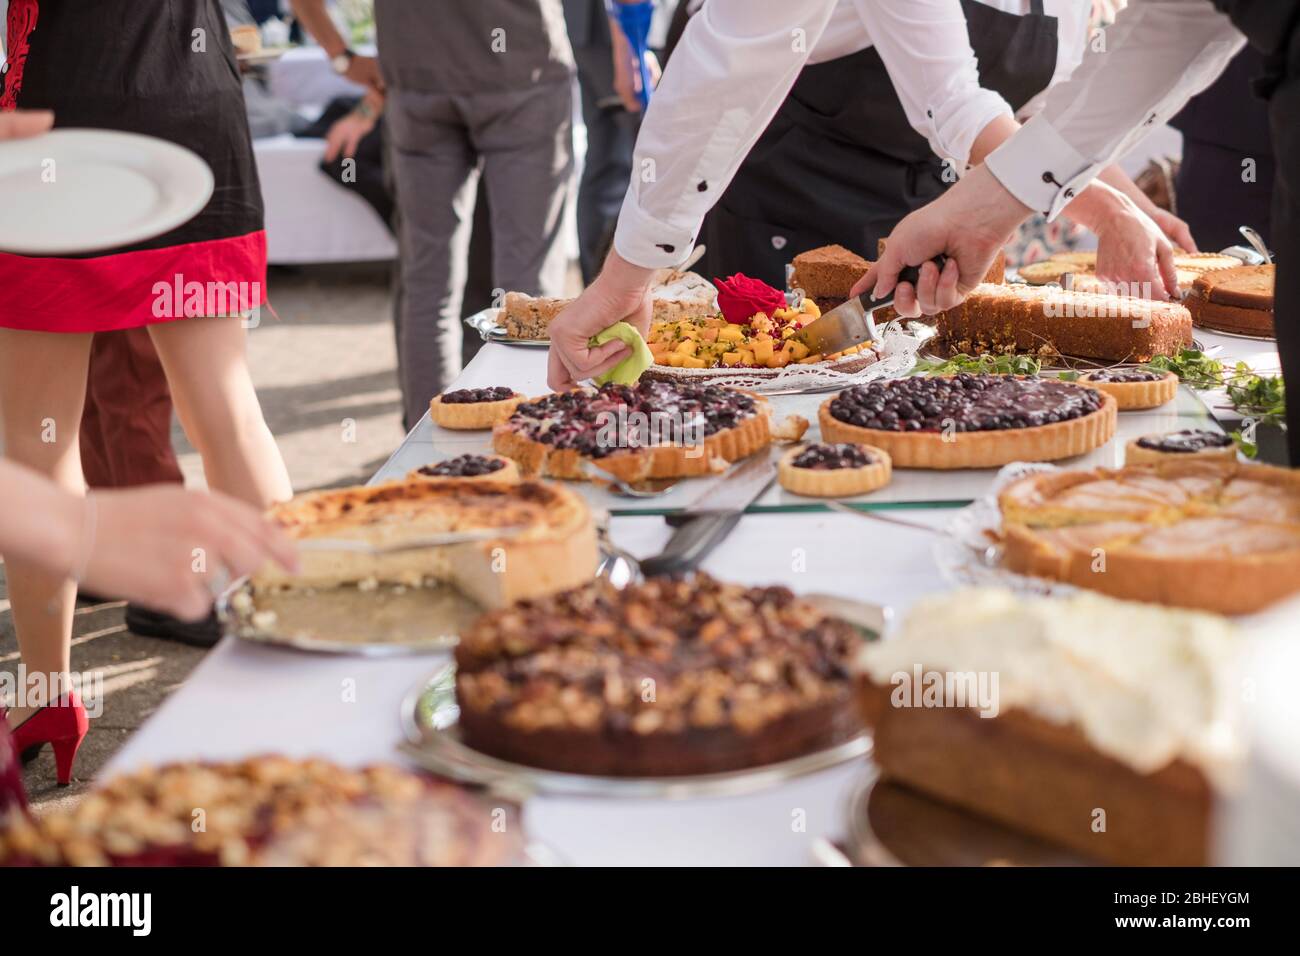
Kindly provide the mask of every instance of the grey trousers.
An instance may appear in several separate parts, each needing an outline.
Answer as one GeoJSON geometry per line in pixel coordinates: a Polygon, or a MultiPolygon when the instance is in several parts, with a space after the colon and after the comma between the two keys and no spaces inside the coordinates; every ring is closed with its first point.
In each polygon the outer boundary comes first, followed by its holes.
{"type": "Polygon", "coordinates": [[[494,297],[500,301],[506,291],[557,296],[563,292],[566,264],[561,232],[573,169],[571,84],[567,80],[516,91],[455,95],[390,88],[385,110],[391,172],[396,192],[400,262],[396,283],[395,321],[405,425],[413,426],[427,409],[429,400],[459,373],[462,335],[461,308],[477,185],[481,174],[489,200],[494,297]]]}

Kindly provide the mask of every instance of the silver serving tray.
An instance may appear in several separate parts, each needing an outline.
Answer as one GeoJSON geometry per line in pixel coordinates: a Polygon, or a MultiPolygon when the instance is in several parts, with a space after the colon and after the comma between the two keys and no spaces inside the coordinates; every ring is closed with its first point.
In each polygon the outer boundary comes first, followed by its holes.
{"type": "MultiPolygon", "coordinates": [[[[405,739],[398,748],[419,767],[461,783],[476,785],[520,802],[533,795],[638,799],[680,799],[746,795],[871,754],[872,738],[865,732],[839,745],[782,762],[716,774],[669,777],[625,777],[597,776],[551,771],[495,758],[470,748],[461,741],[458,729],[459,708],[455,696],[455,664],[447,664],[408,692],[401,705],[400,717],[405,739]]],[[[874,636],[883,634],[892,616],[889,608],[827,596],[808,596],[811,600],[874,636]]]]}
{"type": "MultiPolygon", "coordinates": [[[[248,592],[248,578],[241,578],[235,582],[218,597],[215,608],[223,633],[251,643],[287,648],[298,651],[319,654],[384,658],[445,653],[459,640],[452,628],[441,629],[434,638],[426,642],[414,643],[374,641],[330,641],[302,633],[284,633],[256,626],[248,614],[235,606],[239,595],[248,592]]],[[[430,621],[430,629],[436,629],[437,621],[430,621]]],[[[358,621],[358,627],[364,627],[365,621],[358,621]]]]}
{"type": "Polygon", "coordinates": [[[464,319],[465,324],[478,333],[484,342],[535,348],[549,348],[550,343],[549,339],[521,339],[510,337],[503,328],[495,323],[499,308],[487,308],[464,319]]]}

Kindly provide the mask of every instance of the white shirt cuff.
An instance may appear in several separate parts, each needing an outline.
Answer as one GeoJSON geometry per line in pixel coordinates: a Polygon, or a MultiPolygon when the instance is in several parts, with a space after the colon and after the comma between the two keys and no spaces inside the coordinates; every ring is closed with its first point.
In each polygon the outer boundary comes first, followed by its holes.
{"type": "Polygon", "coordinates": [[[674,267],[686,259],[694,247],[696,236],[677,227],[665,224],[647,214],[639,205],[633,185],[626,193],[619,217],[614,238],[614,247],[621,257],[634,265],[654,269],[674,267]]]}
{"type": "Polygon", "coordinates": [[[987,156],[985,164],[994,177],[1025,206],[1052,219],[1090,182],[1100,168],[1100,164],[1091,163],[1068,143],[1043,115],[1030,120],[1012,137],[987,156]]]}

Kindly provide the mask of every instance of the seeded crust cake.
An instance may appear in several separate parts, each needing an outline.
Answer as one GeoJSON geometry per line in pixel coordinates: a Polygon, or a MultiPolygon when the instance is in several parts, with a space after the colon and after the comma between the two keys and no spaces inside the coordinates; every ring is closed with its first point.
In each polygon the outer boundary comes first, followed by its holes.
{"type": "Polygon", "coordinates": [[[346,551],[300,551],[301,573],[293,575],[268,564],[252,580],[254,590],[290,587],[325,587],[371,581],[418,585],[431,580],[449,583],[485,607],[498,607],[520,598],[537,597],[589,581],[598,563],[595,528],[588,506],[580,496],[561,486],[532,481],[514,483],[463,479],[432,481],[420,477],[375,485],[305,493],[271,509],[270,516],[292,539],[309,540],[315,538],[359,540],[378,547],[447,532],[524,528],[521,533],[448,546],[380,554],[346,551]]]}
{"type": "Polygon", "coordinates": [[[483,616],[462,638],[455,652],[460,732],[466,745],[501,759],[564,772],[619,776],[668,776],[722,772],[781,761],[830,747],[854,737],[861,729],[853,704],[848,665],[865,640],[851,625],[827,616],[782,587],[748,588],[723,583],[702,574],[688,580],[660,578],[619,590],[602,581],[543,600],[526,602],[483,616]]]}
{"type": "Polygon", "coordinates": [[[1157,355],[1174,355],[1192,343],[1192,320],[1188,310],[1180,304],[1083,292],[1068,292],[1052,287],[980,284],[959,307],[939,314],[937,321],[938,336],[955,352],[982,353],[1059,354],[1110,361],[1146,362],[1157,355]]]}
{"type": "Polygon", "coordinates": [[[1105,444],[1114,434],[1117,423],[1117,400],[1089,386],[1054,379],[961,373],[954,376],[914,377],[873,382],[850,387],[824,402],[819,409],[821,438],[830,442],[855,442],[884,450],[896,468],[958,469],[996,467],[1015,461],[1050,461],[1079,455],[1105,444]]]}
{"type": "Polygon", "coordinates": [[[633,386],[608,384],[598,389],[582,388],[544,396],[519,405],[509,420],[493,429],[494,450],[516,461],[525,475],[573,479],[586,479],[585,462],[626,481],[705,475],[767,447],[773,439],[770,404],[755,394],[719,386],[644,380],[633,386]]]}
{"type": "Polygon", "coordinates": [[[1122,468],[1054,472],[1028,476],[1008,486],[999,495],[1005,567],[1020,573],[1059,580],[1116,597],[1229,614],[1248,614],[1300,591],[1300,472],[1256,464],[1169,456],[1162,461],[1122,468]]]}
{"type": "Polygon", "coordinates": [[[382,764],[355,770],[323,761],[261,755],[233,763],[179,763],[113,778],[69,809],[59,809],[36,818],[15,815],[0,823],[0,866],[360,866],[490,866],[524,863],[522,827],[516,808],[487,803],[458,786],[382,764]],[[509,812],[507,827],[494,827],[494,813],[509,812]],[[204,828],[194,829],[197,810],[202,810],[204,828]]]}
{"type": "Polygon", "coordinates": [[[1274,335],[1274,300],[1275,266],[1269,265],[1236,267],[1205,272],[1196,279],[1186,300],[1186,304],[1196,324],[1205,328],[1261,336],[1274,335]]]}
{"type": "Polygon", "coordinates": [[[926,600],[915,607],[894,639],[865,648],[857,663],[862,711],[874,737],[873,758],[886,777],[978,815],[1110,864],[1189,866],[1209,863],[1215,795],[1230,787],[1240,768],[1241,750],[1232,708],[1234,629],[1217,616],[1118,601],[1086,593],[1058,599],[1027,599],[999,589],[971,589],[926,600]],[[979,686],[969,678],[994,674],[998,676],[994,708],[957,692],[979,686]],[[925,706],[922,683],[943,691],[943,706],[925,706]]]}

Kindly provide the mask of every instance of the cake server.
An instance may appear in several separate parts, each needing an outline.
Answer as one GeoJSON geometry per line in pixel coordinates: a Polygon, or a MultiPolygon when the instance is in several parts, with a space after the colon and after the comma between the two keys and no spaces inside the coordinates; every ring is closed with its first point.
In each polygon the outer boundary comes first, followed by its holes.
{"type": "Polygon", "coordinates": [[[382,555],[491,540],[508,539],[528,530],[526,526],[504,526],[506,527],[428,535],[378,546],[359,539],[318,538],[301,540],[296,543],[299,552],[352,552],[373,555],[382,555]]]}
{"type": "MultiPolygon", "coordinates": [[[[876,310],[892,305],[894,298],[893,294],[878,300],[872,300],[870,289],[832,309],[802,328],[795,336],[815,354],[830,355],[866,342],[878,342],[883,338],[876,326],[873,315],[876,310]]],[[[897,281],[916,284],[919,279],[919,267],[909,266],[901,270],[897,281]]],[[[941,272],[947,260],[941,254],[933,259],[941,272]]]]}
{"type": "Polygon", "coordinates": [[[695,570],[719,543],[724,540],[739,522],[746,507],[760,496],[776,477],[777,468],[769,452],[764,451],[737,465],[714,481],[678,515],[667,516],[677,522],[672,535],[661,553],[640,562],[640,570],[646,576],[684,573],[695,570]]]}

